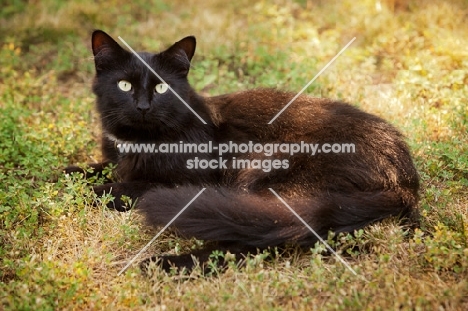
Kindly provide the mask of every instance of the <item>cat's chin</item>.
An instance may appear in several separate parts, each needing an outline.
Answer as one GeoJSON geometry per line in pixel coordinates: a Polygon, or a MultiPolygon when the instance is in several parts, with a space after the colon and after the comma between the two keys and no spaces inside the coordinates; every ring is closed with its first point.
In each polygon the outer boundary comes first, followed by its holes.
{"type": "Polygon", "coordinates": [[[160,119],[153,116],[127,116],[126,120],[120,124],[120,127],[124,128],[127,130],[132,132],[136,130],[136,131],[151,132],[158,131],[162,128],[167,127],[160,119]]]}
{"type": "Polygon", "coordinates": [[[137,127],[131,124],[124,125],[120,124],[119,126],[104,126],[103,131],[104,135],[112,141],[116,142],[134,142],[144,140],[154,140],[158,135],[158,131],[153,128],[145,127],[141,126],[141,125],[137,127]]]}
{"type": "Polygon", "coordinates": [[[144,115],[140,114],[136,114],[131,116],[127,116],[128,122],[126,125],[136,129],[146,130],[150,130],[150,131],[162,129],[166,127],[170,128],[177,127],[180,120],[173,119],[161,113],[152,113],[144,115]]]}
{"type": "Polygon", "coordinates": [[[164,122],[164,120],[156,119],[152,119],[154,120],[148,121],[148,120],[137,122],[131,125],[131,128],[135,130],[147,133],[165,133],[169,131],[173,131],[180,126],[177,125],[172,122],[164,122]]]}

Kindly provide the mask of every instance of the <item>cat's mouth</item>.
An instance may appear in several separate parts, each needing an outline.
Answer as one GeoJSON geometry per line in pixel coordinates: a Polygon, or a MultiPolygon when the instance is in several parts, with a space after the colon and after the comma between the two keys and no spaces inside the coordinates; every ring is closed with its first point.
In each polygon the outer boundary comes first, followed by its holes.
{"type": "Polygon", "coordinates": [[[169,131],[174,132],[183,129],[183,128],[177,119],[169,117],[171,116],[164,114],[153,113],[155,114],[147,114],[136,117],[131,118],[130,121],[129,127],[133,128],[137,130],[142,131],[153,133],[157,133],[161,134],[169,131]]]}
{"type": "Polygon", "coordinates": [[[157,138],[162,135],[170,135],[184,131],[184,120],[179,116],[174,117],[169,113],[162,111],[153,111],[143,114],[135,111],[131,111],[113,118],[103,117],[102,120],[103,128],[108,132],[113,134],[120,139],[127,140],[137,139],[143,137],[157,138]]]}
{"type": "Polygon", "coordinates": [[[134,112],[136,113],[128,114],[126,117],[127,125],[137,128],[141,128],[148,129],[152,128],[156,126],[160,126],[159,118],[153,114],[149,112],[142,113],[140,112],[134,112]]]}

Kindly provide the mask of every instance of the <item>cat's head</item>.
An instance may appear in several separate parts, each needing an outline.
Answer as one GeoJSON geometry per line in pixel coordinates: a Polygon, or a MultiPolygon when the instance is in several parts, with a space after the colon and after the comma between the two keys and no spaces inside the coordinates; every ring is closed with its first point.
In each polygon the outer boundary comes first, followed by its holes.
{"type": "Polygon", "coordinates": [[[149,139],[153,139],[160,135],[165,135],[170,132],[179,131],[193,121],[194,115],[185,105],[180,98],[190,105],[195,105],[196,96],[187,80],[191,60],[194,54],[196,43],[195,37],[189,36],[177,42],[163,52],[154,54],[143,52],[135,54],[122,48],[118,43],[103,31],[95,30],[92,36],[92,48],[95,62],[96,74],[93,90],[97,97],[97,107],[100,114],[104,131],[120,139],[129,141],[149,139]],[[151,71],[147,66],[151,66],[151,71]]]}

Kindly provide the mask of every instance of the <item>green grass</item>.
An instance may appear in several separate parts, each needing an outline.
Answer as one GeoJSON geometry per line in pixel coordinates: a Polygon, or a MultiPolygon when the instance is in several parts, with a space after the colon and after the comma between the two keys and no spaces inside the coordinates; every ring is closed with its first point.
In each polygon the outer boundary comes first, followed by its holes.
{"type": "MultiPolygon", "coordinates": [[[[6,1],[0,14],[0,310],[124,310],[128,309],[243,310],[467,310],[468,306],[468,52],[467,1],[436,1],[408,0],[406,8],[384,2],[378,11],[375,0],[349,1],[263,1],[252,4],[248,1],[228,3],[223,1],[132,1],[6,1]],[[391,219],[331,242],[360,276],[355,276],[333,257],[326,256],[322,244],[308,251],[292,250],[272,261],[263,259],[269,254],[261,254],[248,261],[245,269],[240,270],[233,266],[217,277],[202,277],[197,269],[190,276],[168,275],[157,269],[151,279],[144,278],[136,265],[118,278],[117,273],[158,231],[142,226],[138,213],[118,214],[103,207],[109,198],[96,198],[85,181],[76,176],[63,176],[59,170],[70,164],[96,162],[101,158],[98,143],[100,130],[90,86],[94,70],[90,47],[90,32],[99,27],[115,37],[121,36],[137,50],[157,51],[187,35],[196,35],[198,46],[190,76],[192,85],[204,94],[217,94],[264,86],[299,91],[353,36],[358,39],[306,92],[310,94],[346,100],[395,124],[406,136],[421,176],[421,227],[412,233],[391,219]]],[[[167,231],[143,255],[187,252],[204,242],[183,239],[167,231]]]]}

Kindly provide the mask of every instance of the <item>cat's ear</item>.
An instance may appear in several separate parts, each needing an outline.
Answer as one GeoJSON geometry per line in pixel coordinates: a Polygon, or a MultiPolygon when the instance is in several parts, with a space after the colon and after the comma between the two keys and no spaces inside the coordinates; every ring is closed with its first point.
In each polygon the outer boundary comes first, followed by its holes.
{"type": "Polygon", "coordinates": [[[195,52],[196,44],[196,40],[194,36],[188,36],[179,41],[175,43],[163,53],[167,54],[165,55],[169,55],[181,60],[185,63],[188,62],[189,64],[195,52]]]}
{"type": "Polygon", "coordinates": [[[118,58],[121,57],[127,53],[113,38],[103,31],[99,30],[95,30],[92,35],[92,46],[93,54],[95,58],[95,63],[97,71],[98,70],[102,69],[103,65],[110,61],[114,61],[118,58]]]}
{"type": "Polygon", "coordinates": [[[94,56],[98,56],[116,52],[119,53],[124,50],[113,38],[103,31],[99,30],[95,30],[92,35],[92,48],[94,56]]]}

